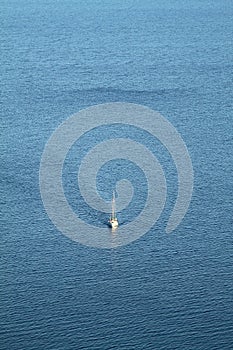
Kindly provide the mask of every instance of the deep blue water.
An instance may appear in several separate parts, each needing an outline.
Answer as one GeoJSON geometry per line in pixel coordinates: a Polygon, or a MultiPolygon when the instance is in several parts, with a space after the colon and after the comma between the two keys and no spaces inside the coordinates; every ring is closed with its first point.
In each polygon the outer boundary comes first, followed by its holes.
{"type": "Polygon", "coordinates": [[[232,176],[233,172],[232,77],[232,2],[227,0],[203,1],[125,1],[24,1],[2,0],[0,4],[1,75],[1,127],[2,131],[1,162],[1,217],[0,350],[27,350],[113,349],[190,350],[233,350],[233,294],[232,209],[233,195],[232,176]],[[160,154],[163,150],[158,147],[158,154],[167,172],[170,194],[164,211],[156,226],[140,239],[126,246],[111,250],[88,248],[70,240],[60,233],[49,219],[43,206],[39,189],[39,166],[45,143],[58,125],[72,114],[91,105],[116,101],[138,103],[159,111],[177,128],[187,145],[192,161],[195,175],[193,197],[187,214],[176,230],[168,236],[164,230],[172,205],[176,177],[167,157],[160,154]]]}

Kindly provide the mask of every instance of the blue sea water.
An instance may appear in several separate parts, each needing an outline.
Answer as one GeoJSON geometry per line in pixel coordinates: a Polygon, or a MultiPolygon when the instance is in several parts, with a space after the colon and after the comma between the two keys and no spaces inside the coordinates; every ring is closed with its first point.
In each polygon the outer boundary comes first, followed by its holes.
{"type": "Polygon", "coordinates": [[[53,0],[25,1],[1,0],[0,7],[1,72],[0,76],[1,90],[1,216],[0,350],[27,350],[115,349],[188,350],[233,350],[233,292],[232,209],[233,195],[232,176],[233,172],[232,77],[232,25],[233,9],[232,2],[227,0],[176,1],[59,1],[53,0]],[[156,225],[144,236],[129,245],[110,250],[90,248],[72,241],[60,233],[49,219],[42,203],[39,187],[39,166],[44,147],[52,132],[69,116],[86,107],[107,102],[127,102],[145,105],[160,112],[176,127],[187,145],[194,169],[194,188],[192,200],[186,216],[176,230],[168,235],[164,231],[173,203],[177,179],[170,160],[158,145],[158,155],[166,171],[170,196],[167,200],[165,210],[156,225]]]}

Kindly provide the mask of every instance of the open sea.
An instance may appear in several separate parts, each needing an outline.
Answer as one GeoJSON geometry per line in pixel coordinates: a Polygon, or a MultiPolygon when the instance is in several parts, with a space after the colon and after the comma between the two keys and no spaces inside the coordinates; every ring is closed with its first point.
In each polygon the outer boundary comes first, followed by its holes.
{"type": "MultiPolygon", "coordinates": [[[[1,58],[0,73],[1,150],[0,289],[0,350],[233,350],[233,98],[233,68],[233,4],[231,0],[134,0],[63,0],[0,0],[0,26],[1,58]],[[194,169],[194,185],[192,197],[187,213],[177,228],[168,235],[165,230],[177,193],[176,169],[165,149],[157,145],[157,156],[164,169],[167,179],[168,193],[164,210],[156,224],[142,237],[127,245],[110,249],[100,249],[86,246],[71,240],[60,232],[47,215],[40,193],[39,180],[40,161],[46,143],[56,128],[74,113],[91,106],[110,102],[125,102],[143,105],[159,112],[176,128],[186,144],[194,169]]],[[[71,166],[64,175],[64,186],[68,192],[73,188],[75,169],[71,166]]],[[[125,222],[133,220],[133,206],[124,215],[125,222]]],[[[81,206],[83,220],[88,219],[90,212],[81,206]]],[[[105,176],[110,170],[104,167],[98,176],[105,176]]],[[[70,200],[74,206],[76,198],[71,190],[70,200]]],[[[136,184],[138,192],[143,181],[136,184]]]]}

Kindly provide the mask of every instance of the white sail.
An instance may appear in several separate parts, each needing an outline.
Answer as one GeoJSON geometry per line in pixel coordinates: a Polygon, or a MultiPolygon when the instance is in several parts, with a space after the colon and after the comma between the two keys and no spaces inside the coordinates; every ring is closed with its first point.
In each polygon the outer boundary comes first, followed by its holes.
{"type": "Polygon", "coordinates": [[[115,193],[113,190],[112,204],[112,213],[111,217],[114,221],[116,215],[115,212],[115,193]]]}
{"type": "Polygon", "coordinates": [[[112,210],[111,215],[109,221],[110,226],[113,228],[119,227],[118,226],[118,221],[116,215],[115,197],[115,193],[113,190],[112,203],[112,210]]]}

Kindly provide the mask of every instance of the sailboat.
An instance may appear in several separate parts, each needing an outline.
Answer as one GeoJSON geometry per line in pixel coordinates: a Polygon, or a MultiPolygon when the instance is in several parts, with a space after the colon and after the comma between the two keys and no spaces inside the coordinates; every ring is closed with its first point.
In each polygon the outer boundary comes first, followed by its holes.
{"type": "Polygon", "coordinates": [[[109,221],[109,224],[112,229],[116,229],[118,226],[119,225],[118,222],[116,215],[115,202],[115,193],[113,190],[112,203],[112,210],[109,221]]]}

